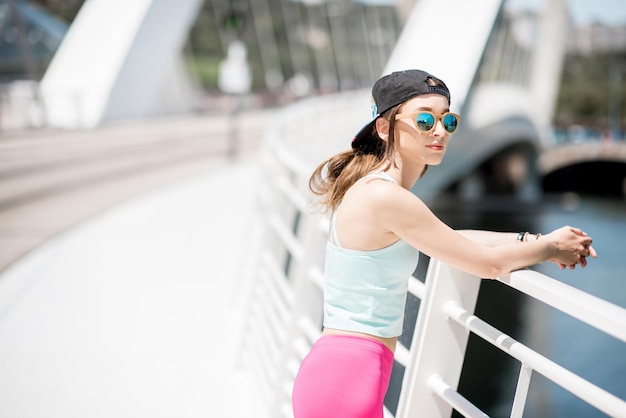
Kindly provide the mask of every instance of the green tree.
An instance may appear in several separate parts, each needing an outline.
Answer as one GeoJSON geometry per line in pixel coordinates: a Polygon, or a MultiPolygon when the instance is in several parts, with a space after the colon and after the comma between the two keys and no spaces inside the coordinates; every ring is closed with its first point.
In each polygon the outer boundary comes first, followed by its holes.
{"type": "Polygon", "coordinates": [[[558,100],[555,120],[558,125],[565,125],[578,124],[603,129],[609,128],[609,117],[611,113],[620,118],[620,124],[624,126],[626,111],[626,59],[626,50],[617,52],[598,52],[590,54],[571,54],[566,56],[564,66],[558,100]]]}

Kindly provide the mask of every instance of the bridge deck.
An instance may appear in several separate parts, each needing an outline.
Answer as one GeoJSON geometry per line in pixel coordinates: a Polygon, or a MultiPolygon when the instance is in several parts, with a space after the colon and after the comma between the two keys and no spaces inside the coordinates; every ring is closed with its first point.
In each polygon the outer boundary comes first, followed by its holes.
{"type": "Polygon", "coordinates": [[[235,163],[225,164],[127,201],[48,241],[0,273],[0,416],[17,418],[128,417],[263,417],[263,401],[248,370],[236,366],[237,330],[240,308],[236,285],[243,265],[238,258],[244,248],[251,193],[257,165],[255,157],[250,155],[235,163]]]}

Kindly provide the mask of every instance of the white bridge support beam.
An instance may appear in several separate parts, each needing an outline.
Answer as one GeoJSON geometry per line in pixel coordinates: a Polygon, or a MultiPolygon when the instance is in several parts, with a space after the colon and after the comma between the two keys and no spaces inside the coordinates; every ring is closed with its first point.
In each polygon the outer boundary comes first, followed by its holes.
{"type": "Polygon", "coordinates": [[[532,65],[531,92],[535,100],[534,112],[533,117],[543,131],[541,138],[545,146],[550,134],[552,119],[556,106],[562,72],[563,63],[565,58],[569,21],[567,4],[566,0],[549,0],[544,2],[544,8],[541,13],[539,32],[539,37],[532,65]]]}
{"type": "Polygon", "coordinates": [[[489,37],[504,0],[485,0],[478,2],[454,0],[443,0],[433,1],[417,0],[384,70],[384,74],[399,70],[414,68],[423,69],[444,80],[452,93],[452,108],[460,111],[468,96],[489,37]],[[445,14],[445,19],[439,18],[445,14]]]}
{"type": "Polygon", "coordinates": [[[40,92],[48,124],[55,127],[72,128],[92,128],[105,121],[124,118],[138,118],[191,110],[193,106],[193,89],[183,70],[181,59],[181,52],[189,30],[195,19],[203,0],[132,0],[87,0],[80,10],[42,79],[40,92]]]}

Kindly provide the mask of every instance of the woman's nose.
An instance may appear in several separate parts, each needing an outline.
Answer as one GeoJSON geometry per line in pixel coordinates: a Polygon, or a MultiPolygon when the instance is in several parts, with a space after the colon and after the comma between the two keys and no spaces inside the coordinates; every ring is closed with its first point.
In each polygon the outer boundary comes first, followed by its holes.
{"type": "Polygon", "coordinates": [[[442,136],[446,134],[446,131],[443,125],[443,121],[442,120],[438,118],[436,121],[435,126],[433,130],[433,135],[440,136],[442,136]]]}

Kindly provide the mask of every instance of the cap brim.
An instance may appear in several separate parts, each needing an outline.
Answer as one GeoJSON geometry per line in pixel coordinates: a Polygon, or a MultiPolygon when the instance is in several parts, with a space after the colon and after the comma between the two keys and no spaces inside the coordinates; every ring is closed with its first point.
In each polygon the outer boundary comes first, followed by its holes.
{"type": "Polygon", "coordinates": [[[366,125],[357,133],[353,139],[351,144],[353,149],[357,149],[361,148],[369,143],[373,140],[372,132],[373,132],[375,126],[376,118],[366,125]]]}

